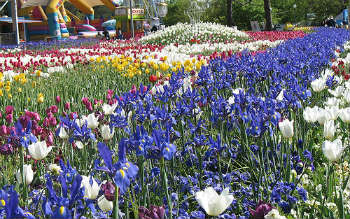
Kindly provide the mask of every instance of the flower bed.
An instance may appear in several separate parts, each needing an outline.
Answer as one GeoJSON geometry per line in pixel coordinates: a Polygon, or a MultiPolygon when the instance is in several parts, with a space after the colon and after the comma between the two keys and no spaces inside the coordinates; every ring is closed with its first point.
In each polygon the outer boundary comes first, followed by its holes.
{"type": "Polygon", "coordinates": [[[153,34],[151,34],[140,39],[140,42],[144,43],[155,44],[160,44],[167,45],[172,43],[183,44],[192,43],[190,44],[203,43],[220,43],[238,41],[248,39],[249,36],[243,32],[225,26],[212,23],[197,23],[192,25],[180,23],[175,25],[168,27],[163,30],[158,31],[153,34]]]}
{"type": "MultiPolygon", "coordinates": [[[[160,55],[163,47],[131,46],[128,55],[114,55],[106,48],[106,56],[95,55],[96,50],[60,50],[66,54],[84,53],[87,61],[95,65],[77,65],[73,71],[81,71],[81,78],[63,80],[57,75],[49,78],[58,90],[51,93],[44,92],[36,97],[39,102],[47,95],[55,101],[55,105],[43,105],[20,112],[10,105],[2,112],[3,124],[0,128],[1,154],[0,185],[8,185],[0,191],[0,216],[12,217],[73,218],[78,217],[119,218],[123,217],[159,218],[204,218],[208,215],[221,218],[278,217],[313,218],[340,217],[349,215],[348,200],[343,194],[348,194],[346,169],[348,160],[343,147],[349,138],[345,117],[338,121],[340,130],[334,135],[332,123],[338,117],[332,117],[336,100],[327,100],[327,105],[334,107],[316,121],[327,121],[323,131],[307,119],[318,113],[308,113],[309,108],[321,103],[327,95],[315,89],[315,78],[327,78],[320,87],[332,89],[329,94],[343,94],[340,74],[335,77],[330,69],[326,77],[322,75],[332,59],[341,69],[337,56],[346,57],[343,53],[348,49],[349,32],[342,29],[319,28],[316,32],[300,38],[289,40],[263,53],[251,54],[247,52],[222,58],[185,60],[183,66],[177,62],[170,66],[168,57],[160,55]],[[140,61],[145,55],[155,51],[150,61],[140,61]],[[165,76],[168,69],[179,65],[171,75],[165,76]],[[148,68],[151,72],[133,77],[148,68]],[[77,93],[74,84],[83,85],[77,93]]],[[[25,80],[24,75],[12,79],[18,84],[25,80]]],[[[111,47],[114,52],[125,51],[122,46],[111,47]]]]}

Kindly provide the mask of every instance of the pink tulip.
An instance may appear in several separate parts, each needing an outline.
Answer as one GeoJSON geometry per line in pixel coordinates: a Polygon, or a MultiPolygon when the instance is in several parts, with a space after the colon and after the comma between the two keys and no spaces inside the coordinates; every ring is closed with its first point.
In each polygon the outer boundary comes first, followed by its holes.
{"type": "Polygon", "coordinates": [[[58,111],[58,107],[56,105],[52,105],[50,108],[51,112],[53,113],[57,113],[58,111]]]}
{"type": "Polygon", "coordinates": [[[68,102],[66,102],[64,108],[67,110],[71,109],[70,108],[70,103],[68,102]]]}
{"type": "Polygon", "coordinates": [[[6,106],[5,110],[7,115],[12,114],[14,110],[14,107],[11,105],[7,105],[9,106],[6,106]]]}
{"type": "Polygon", "coordinates": [[[6,120],[8,124],[12,123],[13,121],[13,114],[9,114],[7,115],[6,116],[6,120]]]}
{"type": "Polygon", "coordinates": [[[60,103],[61,101],[61,100],[60,96],[56,96],[56,103],[60,103]]]}
{"type": "Polygon", "coordinates": [[[4,136],[8,134],[6,125],[1,125],[0,128],[0,136],[4,136]]]}

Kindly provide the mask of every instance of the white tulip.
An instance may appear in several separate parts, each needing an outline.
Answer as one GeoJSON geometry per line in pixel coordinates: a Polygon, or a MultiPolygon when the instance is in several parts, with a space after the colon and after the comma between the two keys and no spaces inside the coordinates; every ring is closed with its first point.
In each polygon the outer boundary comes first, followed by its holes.
{"type": "Polygon", "coordinates": [[[331,115],[330,114],[327,110],[320,108],[317,115],[315,115],[317,118],[317,120],[320,125],[324,125],[325,122],[331,119],[331,115]]]}
{"type": "Polygon", "coordinates": [[[284,99],[284,89],[282,89],[278,96],[277,95],[276,100],[281,101],[284,99]]]}
{"type": "Polygon", "coordinates": [[[108,201],[105,197],[104,195],[100,197],[99,197],[97,202],[99,207],[102,211],[107,212],[113,210],[113,203],[112,201],[108,201]]]}
{"type": "Polygon", "coordinates": [[[32,143],[32,144],[28,146],[28,149],[31,156],[36,160],[41,160],[45,158],[52,149],[52,146],[48,147],[47,146],[46,141],[37,141],[36,143],[32,143]]]}
{"type": "Polygon", "coordinates": [[[350,89],[348,88],[344,91],[343,95],[343,99],[348,103],[350,103],[350,89]]]}
{"type": "Polygon", "coordinates": [[[264,216],[264,219],[286,219],[286,217],[282,215],[280,215],[278,210],[276,209],[272,209],[272,210],[268,212],[268,214],[264,216]]]}
{"type": "Polygon", "coordinates": [[[346,107],[348,108],[341,109],[339,112],[339,116],[342,121],[346,123],[350,123],[350,107],[346,107]]]}
{"type": "Polygon", "coordinates": [[[311,82],[311,86],[312,88],[315,92],[319,92],[323,90],[324,88],[325,90],[326,85],[326,81],[324,79],[320,78],[318,79],[317,79],[311,82]]]}
{"type": "Polygon", "coordinates": [[[334,120],[329,120],[324,123],[324,131],[323,133],[325,138],[328,139],[332,139],[334,136],[336,130],[336,126],[334,124],[334,120]]]}
{"type": "Polygon", "coordinates": [[[233,195],[229,194],[229,190],[230,189],[226,188],[222,191],[221,195],[218,195],[216,191],[211,187],[207,187],[204,191],[200,191],[195,194],[195,197],[197,201],[200,205],[206,212],[209,216],[217,216],[223,213],[230,205],[234,199],[233,195]]]}
{"type": "Polygon", "coordinates": [[[75,144],[76,145],[78,149],[83,149],[84,148],[84,144],[80,141],[76,141],[75,144]]]}
{"type": "Polygon", "coordinates": [[[112,138],[114,134],[114,129],[111,130],[109,126],[110,125],[104,125],[102,126],[101,127],[101,133],[102,137],[104,140],[108,140],[112,139],[112,138]]]}
{"type": "MultiPolygon", "coordinates": [[[[32,182],[34,177],[34,173],[32,169],[31,165],[25,165],[27,164],[23,165],[23,175],[26,185],[32,184],[30,183],[32,182]]],[[[17,181],[20,183],[22,183],[22,179],[21,170],[18,170],[16,174],[17,181]]]]}
{"type": "Polygon", "coordinates": [[[89,199],[93,200],[97,198],[100,188],[100,187],[97,182],[96,182],[94,178],[92,178],[92,184],[90,184],[90,176],[86,176],[82,175],[82,178],[81,187],[84,187],[84,196],[89,199]]]}
{"type": "Polygon", "coordinates": [[[316,106],[312,108],[308,107],[306,107],[303,112],[303,117],[305,120],[305,121],[313,123],[317,121],[317,117],[316,115],[318,114],[319,108],[316,106]]]}
{"type": "Polygon", "coordinates": [[[338,86],[335,90],[328,89],[329,93],[333,95],[335,97],[340,97],[343,93],[345,89],[346,88],[342,86],[338,86]]]}
{"type": "Polygon", "coordinates": [[[116,103],[112,105],[104,104],[102,107],[103,110],[105,115],[109,115],[113,114],[115,110],[118,105],[118,103],[116,103]]]}
{"type": "Polygon", "coordinates": [[[56,164],[50,164],[49,166],[49,170],[54,174],[57,175],[61,174],[59,173],[62,172],[62,170],[60,166],[56,164]]]}
{"type": "Polygon", "coordinates": [[[331,107],[334,106],[338,106],[340,103],[340,99],[333,97],[329,98],[328,98],[326,102],[324,102],[324,105],[327,106],[331,107]]]}
{"type": "Polygon", "coordinates": [[[283,137],[288,138],[292,138],[294,134],[293,126],[294,120],[290,121],[287,119],[286,119],[281,122],[279,122],[279,128],[283,136],[283,137]]]}
{"type": "Polygon", "coordinates": [[[62,139],[68,139],[69,137],[69,136],[64,128],[65,127],[61,127],[59,128],[60,130],[58,136],[62,139]]]}
{"type": "Polygon", "coordinates": [[[323,153],[328,160],[333,161],[337,161],[341,156],[344,149],[342,146],[342,143],[340,139],[336,139],[336,140],[332,142],[327,140],[323,143],[322,148],[323,153]]]}
{"type": "Polygon", "coordinates": [[[97,116],[96,118],[95,116],[92,112],[92,114],[89,114],[87,118],[87,123],[88,121],[87,127],[93,129],[97,128],[99,124],[97,116]]]}
{"type": "Polygon", "coordinates": [[[328,118],[331,120],[336,120],[338,118],[339,112],[339,107],[337,106],[333,106],[329,107],[326,107],[325,109],[328,113],[330,117],[328,118]]]}

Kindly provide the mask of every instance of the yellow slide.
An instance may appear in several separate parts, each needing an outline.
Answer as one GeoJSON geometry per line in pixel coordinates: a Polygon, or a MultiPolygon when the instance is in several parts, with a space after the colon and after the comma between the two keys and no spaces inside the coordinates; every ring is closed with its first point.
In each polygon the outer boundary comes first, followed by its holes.
{"type": "Polygon", "coordinates": [[[115,6],[111,1],[112,0],[101,0],[102,3],[112,11],[114,12],[116,7],[115,6]]]}
{"type": "Polygon", "coordinates": [[[94,12],[93,8],[88,5],[84,0],[69,0],[70,4],[71,3],[78,9],[88,16],[89,20],[93,20],[94,18],[94,12]]]}

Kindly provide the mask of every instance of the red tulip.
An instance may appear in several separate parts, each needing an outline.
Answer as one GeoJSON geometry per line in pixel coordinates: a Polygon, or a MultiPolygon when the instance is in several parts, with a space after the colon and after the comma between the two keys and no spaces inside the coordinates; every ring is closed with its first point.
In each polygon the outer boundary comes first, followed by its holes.
{"type": "Polygon", "coordinates": [[[149,77],[149,81],[153,83],[157,82],[158,79],[156,75],[150,75],[149,77]]]}

